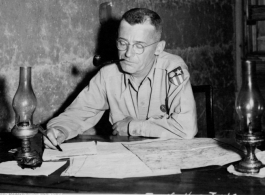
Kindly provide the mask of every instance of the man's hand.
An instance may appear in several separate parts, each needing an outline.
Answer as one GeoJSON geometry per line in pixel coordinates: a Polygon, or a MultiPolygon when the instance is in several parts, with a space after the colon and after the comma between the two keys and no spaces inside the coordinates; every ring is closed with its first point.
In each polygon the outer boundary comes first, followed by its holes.
{"type": "Polygon", "coordinates": [[[124,120],[119,121],[114,124],[113,125],[112,127],[113,131],[113,135],[128,136],[129,136],[129,131],[128,127],[129,123],[133,120],[133,118],[129,116],[123,119],[124,120]]]}
{"type": "Polygon", "coordinates": [[[51,129],[47,129],[47,135],[51,141],[51,143],[45,136],[44,139],[45,148],[56,149],[54,150],[58,149],[54,146],[60,145],[65,139],[65,135],[62,133],[63,132],[59,130],[54,128],[49,128],[51,129]]]}

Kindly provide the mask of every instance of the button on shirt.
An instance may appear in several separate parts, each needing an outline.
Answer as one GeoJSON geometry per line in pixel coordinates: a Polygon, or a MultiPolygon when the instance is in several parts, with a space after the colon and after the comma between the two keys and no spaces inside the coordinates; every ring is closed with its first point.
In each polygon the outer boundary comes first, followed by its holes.
{"type": "Polygon", "coordinates": [[[129,83],[128,81],[129,87],[128,85],[130,92],[131,96],[135,110],[138,113],[135,115],[139,116],[136,118],[146,120],[147,118],[148,110],[151,97],[150,98],[151,94],[152,86],[151,79],[148,77],[145,78],[139,86],[138,85],[134,83],[133,79],[129,77],[129,83]]]}
{"type": "Polygon", "coordinates": [[[134,81],[130,75],[123,73],[119,71],[118,65],[114,64],[103,67],[91,80],[89,86],[85,88],[65,111],[57,117],[53,118],[47,125],[48,128],[53,127],[62,131],[68,139],[80,134],[94,126],[102,116],[105,110],[110,109],[110,113],[109,120],[113,124],[129,116],[133,118],[129,125],[129,134],[136,136],[159,137],[174,137],[188,139],[193,138],[197,131],[196,107],[189,78],[190,78],[187,66],[179,56],[173,55],[163,51],[157,58],[151,70],[147,76],[139,86],[134,81]],[[183,73],[183,80],[178,84],[169,81],[169,73],[179,67],[183,73]]]}

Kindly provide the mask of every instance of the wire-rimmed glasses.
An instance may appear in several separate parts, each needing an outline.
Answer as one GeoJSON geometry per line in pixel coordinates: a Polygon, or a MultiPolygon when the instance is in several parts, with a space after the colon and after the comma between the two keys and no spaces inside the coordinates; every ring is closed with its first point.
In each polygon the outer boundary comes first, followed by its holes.
{"type": "Polygon", "coordinates": [[[145,48],[159,42],[160,41],[157,41],[151,44],[145,46],[141,43],[139,43],[131,44],[126,41],[121,39],[117,39],[116,42],[117,49],[121,51],[124,51],[128,49],[129,45],[132,45],[132,47],[135,53],[138,54],[142,54],[144,52],[145,48]]]}

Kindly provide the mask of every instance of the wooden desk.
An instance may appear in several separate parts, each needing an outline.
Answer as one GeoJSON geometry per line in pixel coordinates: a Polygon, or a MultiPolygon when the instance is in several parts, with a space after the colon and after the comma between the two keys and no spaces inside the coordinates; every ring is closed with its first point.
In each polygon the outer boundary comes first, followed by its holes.
{"type": "MultiPolygon", "coordinates": [[[[67,164],[48,177],[44,176],[22,176],[0,175],[0,193],[4,192],[7,193],[15,192],[20,193],[82,193],[109,193],[132,194],[136,193],[141,194],[149,193],[160,194],[210,194],[215,192],[217,194],[265,194],[265,178],[263,179],[248,177],[239,177],[231,174],[226,171],[226,167],[220,167],[216,166],[190,170],[182,170],[182,173],[173,175],[138,178],[116,179],[83,178],[67,177],[61,177],[60,174],[69,164],[67,164]]],[[[88,136],[82,135],[70,141],[72,142],[93,140],[114,142],[119,141],[132,141],[144,138],[120,137],[104,138],[96,136],[88,136]]],[[[16,145],[12,136],[5,136],[0,137],[0,161],[4,161],[6,159],[11,159],[10,155],[7,154],[7,149],[16,145]]]]}

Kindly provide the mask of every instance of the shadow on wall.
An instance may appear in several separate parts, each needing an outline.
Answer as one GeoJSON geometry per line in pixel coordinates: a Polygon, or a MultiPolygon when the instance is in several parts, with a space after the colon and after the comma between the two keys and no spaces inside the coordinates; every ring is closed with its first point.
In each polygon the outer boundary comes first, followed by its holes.
{"type": "Polygon", "coordinates": [[[11,117],[13,110],[10,110],[13,108],[10,108],[7,100],[5,88],[5,82],[4,78],[0,78],[0,132],[8,131],[8,126],[7,126],[11,119],[11,117]]]}
{"type": "MultiPolygon", "coordinates": [[[[121,21],[116,19],[112,18],[108,20],[102,23],[101,22],[101,27],[98,33],[97,41],[96,54],[100,55],[102,60],[102,62],[107,61],[113,60],[114,59],[118,59],[118,51],[116,47],[116,41],[118,34],[118,30],[120,22],[121,21]]],[[[100,120],[95,127],[95,129],[98,135],[107,136],[111,135],[112,131],[112,126],[109,121],[109,110],[105,111],[105,112],[100,120]]]]}
{"type": "MultiPolygon", "coordinates": [[[[96,47],[95,54],[97,54],[101,56],[101,62],[109,61],[118,58],[118,52],[116,47],[116,43],[117,35],[119,24],[120,21],[112,18],[102,23],[101,24],[98,34],[96,42],[96,47]]],[[[92,77],[96,74],[99,69],[99,68],[92,71],[88,72],[83,78],[81,82],[80,82],[72,93],[68,96],[66,100],[61,106],[54,114],[53,117],[57,116],[65,110],[74,100],[78,95],[89,83],[92,77]]],[[[97,134],[104,135],[108,135],[111,131],[111,126],[109,120],[109,111],[107,110],[95,128],[97,132],[97,134]],[[105,129],[110,129],[108,130],[105,129]]],[[[77,76],[82,73],[79,72],[77,67],[73,67],[72,72],[72,76],[77,76]]],[[[50,118],[41,125],[46,126],[46,123],[52,118],[50,118]]]]}
{"type": "Polygon", "coordinates": [[[102,21],[98,34],[97,39],[96,50],[96,54],[100,55],[102,59],[102,62],[111,60],[119,58],[118,57],[118,52],[116,46],[116,42],[120,20],[114,19],[113,18],[103,22],[102,21]]]}

